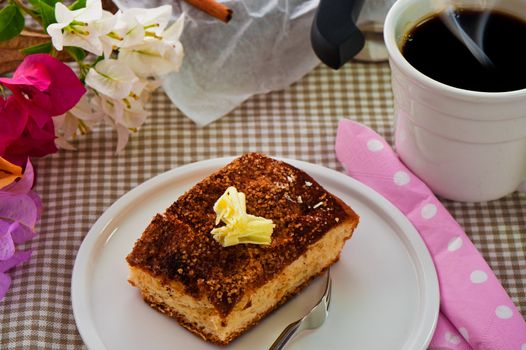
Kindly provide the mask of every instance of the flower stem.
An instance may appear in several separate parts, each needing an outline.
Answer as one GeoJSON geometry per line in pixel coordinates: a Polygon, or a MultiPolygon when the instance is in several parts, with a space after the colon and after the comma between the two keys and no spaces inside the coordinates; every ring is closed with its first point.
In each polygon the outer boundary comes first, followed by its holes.
{"type": "Polygon", "coordinates": [[[82,61],[77,61],[77,63],[79,66],[80,73],[79,76],[79,80],[82,82],[84,82],[88,72],[91,67],[91,65],[83,63],[82,61]]]}

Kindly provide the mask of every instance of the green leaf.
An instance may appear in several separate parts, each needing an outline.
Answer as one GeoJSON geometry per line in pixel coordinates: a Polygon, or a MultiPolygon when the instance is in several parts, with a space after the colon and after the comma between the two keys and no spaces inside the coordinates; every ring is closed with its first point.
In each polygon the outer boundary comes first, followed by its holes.
{"type": "Polygon", "coordinates": [[[47,4],[53,7],[54,8],[56,3],[60,1],[58,0],[41,0],[43,1],[47,4]]]}
{"type": "Polygon", "coordinates": [[[0,11],[0,41],[5,41],[13,38],[17,36],[23,30],[25,23],[24,17],[18,8],[14,5],[8,5],[0,11]]]}
{"type": "Polygon", "coordinates": [[[72,10],[76,10],[87,7],[86,6],[86,0],[77,0],[69,6],[69,9],[72,10]]]}
{"type": "Polygon", "coordinates": [[[83,60],[86,56],[87,55],[85,51],[84,50],[77,47],[69,46],[67,47],[65,47],[65,49],[68,53],[74,60],[78,62],[83,60]]]}
{"type": "Polygon", "coordinates": [[[40,53],[50,53],[52,49],[52,45],[50,41],[45,43],[36,45],[22,49],[21,52],[25,55],[40,53]]]}
{"type": "Polygon", "coordinates": [[[47,5],[54,8],[57,2],[62,2],[59,0],[27,0],[31,6],[32,6],[34,11],[39,14],[41,13],[41,4],[47,5]]]}
{"type": "Polygon", "coordinates": [[[51,24],[56,23],[54,5],[52,6],[47,3],[46,0],[39,0],[39,2],[38,6],[40,14],[42,18],[44,28],[46,28],[51,24]]]}

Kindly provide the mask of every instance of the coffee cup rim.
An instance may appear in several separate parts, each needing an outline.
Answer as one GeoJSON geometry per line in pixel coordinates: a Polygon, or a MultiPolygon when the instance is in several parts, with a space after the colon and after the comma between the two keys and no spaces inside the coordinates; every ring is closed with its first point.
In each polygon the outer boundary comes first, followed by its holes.
{"type": "Polygon", "coordinates": [[[517,98],[526,96],[526,88],[517,90],[497,92],[489,92],[464,89],[451,86],[429,77],[418,70],[410,64],[402,54],[399,46],[396,40],[395,29],[400,16],[407,10],[409,6],[421,0],[398,0],[392,6],[388,12],[384,24],[384,40],[390,60],[409,75],[415,80],[433,88],[438,89],[448,94],[458,96],[464,96],[468,98],[500,99],[504,97],[509,98],[517,98]]]}

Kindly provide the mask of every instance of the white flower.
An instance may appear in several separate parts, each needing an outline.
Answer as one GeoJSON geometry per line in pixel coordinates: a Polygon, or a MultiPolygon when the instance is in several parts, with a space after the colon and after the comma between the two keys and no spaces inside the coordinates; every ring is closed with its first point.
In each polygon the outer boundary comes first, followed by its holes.
{"type": "Polygon", "coordinates": [[[94,67],[89,70],[85,80],[86,84],[95,90],[113,99],[122,99],[128,97],[138,79],[134,73],[126,64],[114,59],[104,59],[96,64],[94,67]]]}
{"type": "Polygon", "coordinates": [[[183,47],[179,40],[184,24],[184,16],[180,16],[176,22],[171,25],[168,29],[162,32],[160,36],[152,38],[148,37],[140,44],[120,49],[119,53],[118,60],[126,64],[141,78],[150,77],[160,77],[174,71],[178,71],[182,63],[184,54],[183,47]]]}
{"type": "MultiPolygon", "coordinates": [[[[118,17],[114,15],[110,12],[104,10],[102,18],[98,20],[91,23],[91,26],[98,36],[96,43],[97,47],[104,49],[104,47],[102,39],[104,38],[112,32],[116,26],[117,21],[118,17]]],[[[89,51],[97,55],[101,55],[104,51],[101,53],[100,51],[96,52],[89,51]]],[[[106,58],[110,58],[111,50],[106,57],[106,58]]]]}
{"type": "Polygon", "coordinates": [[[178,19],[166,30],[163,33],[163,39],[168,42],[173,43],[178,42],[183,31],[184,27],[184,24],[185,16],[183,12],[178,19]]]}
{"type": "Polygon", "coordinates": [[[183,54],[183,49],[181,44],[171,45],[161,41],[147,41],[142,44],[120,50],[118,60],[126,63],[138,77],[160,77],[179,69],[182,62],[183,54]]]}
{"type": "Polygon", "coordinates": [[[106,58],[110,57],[113,50],[119,48],[132,46],[141,43],[144,39],[145,31],[143,25],[139,23],[135,17],[119,12],[116,15],[116,24],[109,33],[100,38],[103,46],[103,51],[106,58]]]}
{"type": "Polygon", "coordinates": [[[117,123],[126,127],[129,129],[136,129],[142,126],[146,119],[148,115],[147,111],[144,109],[142,101],[131,98],[123,101],[123,106],[122,115],[115,119],[117,123]]]}
{"type": "Polygon", "coordinates": [[[103,120],[104,114],[102,111],[94,109],[95,105],[91,103],[92,94],[89,92],[82,96],[76,106],[64,114],[53,118],[54,125],[57,138],[55,140],[57,147],[71,150],[75,150],[75,147],[68,141],[77,136],[77,132],[80,128],[81,133],[85,133],[94,126],[103,120]]]}
{"type": "Polygon", "coordinates": [[[144,84],[144,87],[141,95],[140,95],[142,100],[147,101],[151,93],[153,93],[158,88],[162,85],[163,81],[160,79],[154,79],[151,78],[147,79],[143,79],[139,80],[144,84]]]}
{"type": "Polygon", "coordinates": [[[184,15],[180,16],[177,21],[167,28],[173,8],[167,5],[152,9],[137,8],[118,12],[114,15],[102,9],[101,0],[87,0],[86,8],[72,11],[60,2],[56,4],[55,11],[57,22],[49,26],[47,30],[56,49],[62,50],[64,46],[76,46],[102,57],[87,72],[85,80],[90,95],[85,95],[74,108],[63,115],[54,118],[57,139],[55,144],[62,148],[75,149],[68,141],[76,137],[79,130],[82,134],[102,120],[116,129],[118,137],[117,153],[124,149],[132,132],[137,131],[144,123],[148,115],[144,107],[154,90],[161,85],[163,76],[180,68],[183,57],[183,48],[179,39],[182,33],[184,24],[184,15]]]}
{"type": "Polygon", "coordinates": [[[101,38],[105,57],[110,57],[111,53],[116,49],[128,47],[141,44],[146,37],[156,38],[159,39],[171,17],[172,10],[172,6],[167,5],[151,9],[135,8],[117,12],[115,16],[117,21],[113,29],[101,38]]]}
{"type": "Polygon", "coordinates": [[[134,18],[144,27],[147,32],[157,35],[161,35],[168,23],[171,17],[172,11],[172,5],[165,5],[155,8],[148,9],[140,8],[133,8],[123,11],[123,15],[128,16],[134,18]]]}
{"type": "Polygon", "coordinates": [[[103,110],[112,119],[115,124],[121,125],[129,129],[137,129],[143,124],[148,114],[144,109],[142,102],[134,98],[120,99],[112,99],[102,96],[101,99],[103,110]]]}
{"type": "Polygon", "coordinates": [[[103,12],[101,0],[86,0],[86,7],[76,10],[71,10],[63,4],[61,2],[57,2],[55,6],[55,16],[58,23],[67,23],[69,24],[74,21],[81,22],[90,22],[102,18],[102,12],[103,12]]]}
{"type": "Polygon", "coordinates": [[[100,37],[109,33],[115,25],[116,17],[107,11],[102,10],[101,0],[87,0],[86,7],[76,10],[71,10],[58,1],[55,6],[55,15],[57,22],[52,24],[47,27],[47,31],[51,38],[53,46],[60,51],[66,46],[74,46],[82,48],[97,55],[102,55],[103,49],[100,37]]]}
{"type": "Polygon", "coordinates": [[[75,146],[74,146],[68,141],[73,138],[79,126],[78,120],[68,112],[68,113],[58,116],[54,117],[53,119],[55,130],[56,137],[55,140],[55,144],[58,148],[70,150],[76,150],[75,146]]]}
{"type": "Polygon", "coordinates": [[[116,149],[116,153],[118,154],[119,153],[124,149],[128,142],[131,131],[127,128],[121,125],[117,124],[115,127],[117,132],[118,139],[116,149]]]}
{"type": "Polygon", "coordinates": [[[114,99],[101,95],[98,98],[97,104],[102,108],[106,116],[106,122],[111,125],[116,129],[118,136],[118,142],[116,152],[119,153],[126,145],[132,131],[136,131],[145,121],[148,115],[147,111],[143,108],[143,101],[137,96],[124,99],[114,99]]]}

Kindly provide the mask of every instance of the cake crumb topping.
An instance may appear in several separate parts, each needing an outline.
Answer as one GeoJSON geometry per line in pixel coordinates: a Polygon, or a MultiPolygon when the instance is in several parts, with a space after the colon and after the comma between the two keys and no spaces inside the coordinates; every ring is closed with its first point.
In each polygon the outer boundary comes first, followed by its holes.
{"type": "Polygon", "coordinates": [[[307,174],[286,163],[255,153],[251,153],[242,156],[200,182],[174,202],[164,214],[156,216],[136,244],[132,252],[127,258],[129,264],[145,270],[168,281],[176,280],[183,284],[187,293],[197,298],[207,297],[221,315],[228,315],[245,291],[260,287],[294,261],[329,230],[350,215],[339,201],[325,190],[307,174]],[[232,185],[246,196],[246,211],[250,214],[270,219],[275,226],[270,245],[240,244],[224,248],[210,233],[216,225],[216,216],[213,209],[215,202],[232,185]],[[301,201],[291,201],[287,198],[301,197],[301,201]],[[321,201],[324,205],[313,209],[321,201]],[[289,183],[289,177],[295,181],[289,183]],[[282,187],[278,184],[288,184],[282,187]]]}

